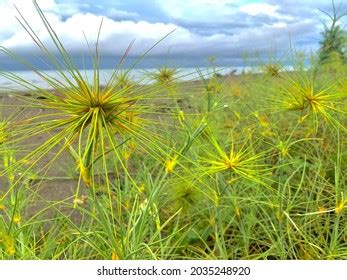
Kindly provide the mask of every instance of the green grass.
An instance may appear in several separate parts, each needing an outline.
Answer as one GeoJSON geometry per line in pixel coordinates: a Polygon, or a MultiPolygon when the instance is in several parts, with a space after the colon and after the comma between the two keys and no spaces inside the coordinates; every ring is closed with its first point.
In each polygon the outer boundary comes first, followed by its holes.
{"type": "Polygon", "coordinates": [[[249,73],[230,78],[217,75],[207,79],[199,69],[200,81],[178,82],[178,70],[165,67],[152,75],[153,83],[137,84],[128,78],[132,69],[120,70],[129,50],[125,54],[105,87],[100,85],[98,43],[91,54],[94,64],[94,78],[90,81],[74,65],[69,54],[40,9],[34,1],[37,10],[62,60],[58,60],[46,47],[25,19],[19,14],[20,21],[60,77],[59,81],[29,64],[10,50],[1,47],[2,52],[25,65],[55,90],[47,90],[20,78],[13,72],[0,72],[6,77],[25,87],[30,94],[12,93],[18,102],[14,105],[6,104],[6,100],[1,104],[0,139],[0,259],[249,259],[347,259],[347,167],[346,116],[347,108],[346,69],[341,66],[334,72],[319,68],[313,63],[304,71],[301,61],[294,60],[292,65],[297,65],[293,72],[279,72],[270,62],[264,73],[249,73]],[[24,108],[22,113],[4,114],[20,106],[24,108]],[[57,195],[58,190],[66,185],[69,191],[62,196],[57,195]]]}

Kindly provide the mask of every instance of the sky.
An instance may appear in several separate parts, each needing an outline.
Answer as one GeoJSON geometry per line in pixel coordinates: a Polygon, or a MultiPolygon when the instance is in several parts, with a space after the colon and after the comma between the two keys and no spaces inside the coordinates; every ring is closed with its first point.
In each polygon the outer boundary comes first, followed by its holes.
{"type": "MultiPolygon", "coordinates": [[[[134,39],[135,41],[129,56],[139,56],[169,33],[174,31],[149,53],[149,57],[173,57],[185,60],[200,58],[206,59],[210,56],[222,57],[229,63],[239,64],[244,54],[257,52],[263,55],[282,57],[287,54],[291,45],[296,49],[308,52],[318,48],[323,26],[321,22],[328,19],[318,10],[331,11],[331,0],[303,1],[285,0],[127,0],[36,0],[61,40],[71,53],[77,55],[88,52],[87,40],[90,46],[94,46],[102,18],[103,20],[100,37],[100,51],[103,57],[121,56],[134,39]]],[[[30,0],[0,0],[0,45],[27,57],[38,55],[38,49],[15,17],[19,15],[14,6],[15,5],[48,48],[54,49],[47,33],[30,0]]],[[[341,11],[347,11],[347,1],[341,4],[341,11]]]]}

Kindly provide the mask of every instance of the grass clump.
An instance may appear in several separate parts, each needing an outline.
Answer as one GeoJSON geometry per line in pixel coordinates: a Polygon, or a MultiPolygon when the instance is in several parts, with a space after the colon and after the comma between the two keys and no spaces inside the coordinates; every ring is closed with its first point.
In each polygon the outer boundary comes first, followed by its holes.
{"type": "Polygon", "coordinates": [[[345,93],[341,91],[335,82],[327,80],[323,82],[316,79],[309,74],[303,72],[303,76],[299,74],[297,77],[288,77],[286,82],[283,82],[280,86],[280,90],[283,97],[283,106],[288,110],[295,111],[300,113],[300,121],[307,119],[311,120],[311,124],[316,132],[320,123],[325,122],[331,123],[332,127],[345,129],[343,122],[340,121],[341,117],[344,118],[345,114],[343,110],[343,105],[347,97],[345,93]]]}
{"type": "Polygon", "coordinates": [[[155,72],[150,74],[151,78],[158,83],[162,85],[167,85],[171,84],[174,80],[176,75],[178,74],[178,70],[174,68],[170,68],[170,67],[165,66],[161,68],[160,68],[155,72]]]}
{"type": "Polygon", "coordinates": [[[93,62],[93,78],[89,79],[74,65],[71,57],[35,1],[35,7],[56,48],[55,52],[50,51],[19,12],[19,20],[56,72],[57,78],[37,69],[9,49],[1,48],[2,52],[25,65],[50,86],[50,90],[25,80],[13,72],[0,72],[3,76],[26,88],[26,94],[14,92],[0,106],[4,116],[0,123],[0,259],[224,259],[347,259],[346,232],[347,198],[346,155],[346,72],[338,69],[338,73],[323,70],[314,64],[303,67],[303,61],[294,61],[295,71],[282,71],[279,79],[276,71],[238,75],[220,76],[214,64],[208,76],[198,69],[196,74],[200,79],[186,82],[178,81],[177,70],[165,67],[154,76],[157,82],[137,83],[129,79],[131,69],[120,70],[130,48],[105,83],[101,81],[98,40],[90,55],[93,62]],[[24,108],[20,113],[13,113],[13,108],[19,104],[24,108]]]}

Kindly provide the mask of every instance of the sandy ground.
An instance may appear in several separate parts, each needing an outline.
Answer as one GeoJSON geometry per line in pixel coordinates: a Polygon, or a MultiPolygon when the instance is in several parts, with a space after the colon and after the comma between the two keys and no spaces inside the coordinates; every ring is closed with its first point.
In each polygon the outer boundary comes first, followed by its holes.
{"type": "MultiPolygon", "coordinates": [[[[25,185],[28,189],[25,193],[28,207],[24,211],[26,216],[30,217],[41,210],[60,201],[66,201],[72,205],[73,200],[76,193],[77,179],[72,177],[79,175],[73,174],[73,160],[71,156],[65,153],[55,161],[51,168],[47,170],[46,176],[51,179],[46,180],[36,179],[26,181],[25,185]],[[66,174],[68,169],[71,174],[66,174]]],[[[0,93],[0,115],[2,119],[13,118],[17,120],[25,119],[45,112],[26,108],[24,110],[23,102],[18,99],[14,94],[8,93],[0,93]]],[[[33,143],[38,144],[44,143],[49,136],[48,134],[39,134],[41,135],[33,136],[21,143],[21,147],[30,151],[33,143]]],[[[2,176],[0,179],[0,194],[2,194],[8,190],[8,185],[9,185],[7,176],[2,176]]],[[[45,166],[49,161],[49,156],[40,161],[38,165],[40,167],[45,166]]],[[[58,208],[63,210],[66,214],[73,213],[71,210],[66,210],[70,207],[65,207],[59,206],[58,208]]],[[[23,187],[23,183],[16,185],[14,190],[18,190],[23,187]]],[[[54,211],[49,211],[45,214],[50,216],[54,215],[54,211]]],[[[85,187],[81,187],[81,195],[85,193],[85,187]]],[[[3,164],[3,155],[1,155],[0,162],[1,167],[3,164]]],[[[17,160],[21,157],[20,153],[15,155],[17,160]]],[[[73,217],[78,219],[78,215],[74,211],[73,217]]],[[[16,173],[16,178],[20,177],[20,174],[16,173]]]]}

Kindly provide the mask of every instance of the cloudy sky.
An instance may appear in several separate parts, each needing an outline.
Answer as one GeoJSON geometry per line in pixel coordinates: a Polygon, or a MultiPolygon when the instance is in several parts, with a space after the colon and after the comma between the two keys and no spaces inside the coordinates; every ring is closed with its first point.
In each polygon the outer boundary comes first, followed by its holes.
{"type": "MultiPolygon", "coordinates": [[[[62,41],[71,52],[76,54],[89,51],[83,33],[91,45],[95,42],[102,17],[103,21],[100,39],[100,48],[104,56],[116,56],[122,54],[131,41],[136,39],[130,55],[135,56],[142,53],[171,31],[176,30],[151,52],[151,56],[196,57],[202,57],[206,58],[211,55],[228,58],[236,62],[241,59],[243,53],[247,52],[274,53],[280,55],[289,50],[290,40],[292,45],[301,50],[317,49],[324,16],[317,8],[331,12],[331,0],[300,1],[292,0],[136,0],[37,0],[39,4],[62,41]]],[[[0,45],[4,46],[27,56],[36,55],[37,51],[31,39],[15,19],[18,14],[14,8],[15,4],[42,40],[50,46],[49,38],[30,0],[0,0],[0,45]]],[[[347,1],[344,1],[340,10],[347,11],[347,1]]]]}

